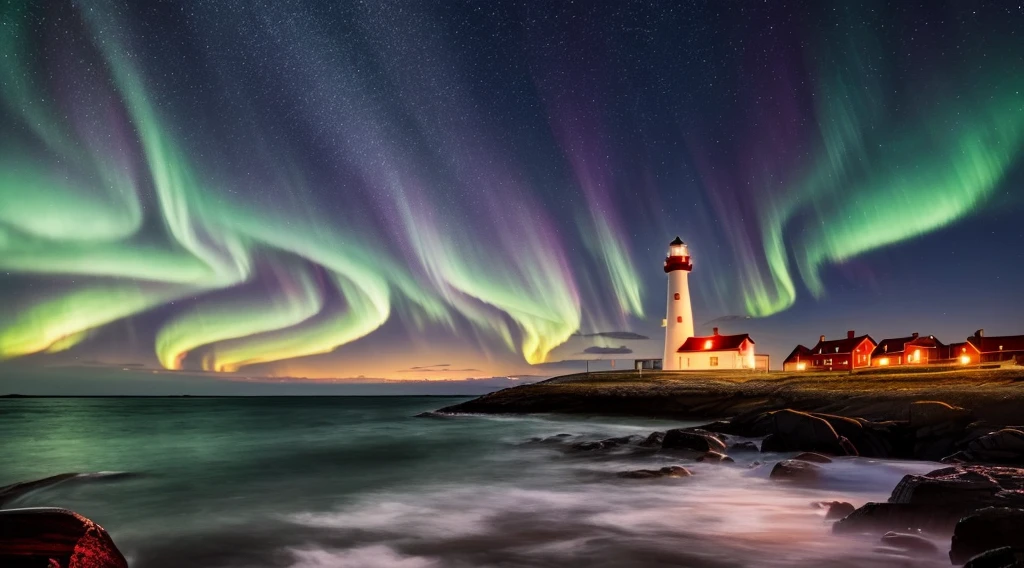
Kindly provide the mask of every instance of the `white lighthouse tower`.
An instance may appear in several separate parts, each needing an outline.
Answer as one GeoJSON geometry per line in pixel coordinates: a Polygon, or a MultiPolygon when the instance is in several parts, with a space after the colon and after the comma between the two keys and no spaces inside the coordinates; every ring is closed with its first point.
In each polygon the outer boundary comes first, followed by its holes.
{"type": "Polygon", "coordinates": [[[664,270],[668,276],[668,290],[664,352],[662,366],[663,370],[682,370],[682,357],[676,352],[687,339],[693,336],[694,329],[688,283],[688,276],[692,268],[690,256],[686,245],[678,236],[669,244],[669,252],[664,264],[664,270]]]}

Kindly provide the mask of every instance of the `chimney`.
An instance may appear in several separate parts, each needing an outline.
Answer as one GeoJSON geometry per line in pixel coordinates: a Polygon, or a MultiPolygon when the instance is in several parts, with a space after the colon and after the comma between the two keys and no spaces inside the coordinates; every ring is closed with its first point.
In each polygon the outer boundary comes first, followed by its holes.
{"type": "Polygon", "coordinates": [[[853,339],[855,336],[855,331],[853,330],[849,330],[847,333],[847,338],[849,339],[853,339]]]}
{"type": "Polygon", "coordinates": [[[714,327],[713,330],[713,334],[714,336],[718,336],[719,334],[719,329],[718,327],[714,327]]]}
{"type": "Polygon", "coordinates": [[[984,328],[977,330],[974,335],[975,337],[980,338],[984,336],[984,328]]]}
{"type": "Polygon", "coordinates": [[[821,335],[819,339],[819,342],[824,342],[825,340],[825,335],[821,335]]]}
{"type": "Polygon", "coordinates": [[[917,332],[913,332],[912,335],[913,339],[917,339],[919,337],[919,333],[917,332]]]}

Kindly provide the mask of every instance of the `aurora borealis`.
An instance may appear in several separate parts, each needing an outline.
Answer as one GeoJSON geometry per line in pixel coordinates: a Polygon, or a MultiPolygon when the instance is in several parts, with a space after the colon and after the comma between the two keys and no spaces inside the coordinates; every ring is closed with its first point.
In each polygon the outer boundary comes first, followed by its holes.
{"type": "Polygon", "coordinates": [[[894,2],[820,3],[629,2],[565,4],[525,2],[299,2],[251,5],[233,0],[194,2],[11,2],[0,16],[0,365],[37,365],[88,360],[141,362],[154,368],[318,377],[387,376],[440,360],[485,374],[528,373],[537,364],[582,358],[583,349],[621,346],[601,333],[660,335],[665,283],[660,264],[668,240],[680,233],[695,255],[694,310],[699,320],[753,315],[769,349],[809,340],[807,320],[842,331],[866,306],[958,337],[985,325],[1011,332],[1024,307],[1012,283],[1024,281],[1021,186],[1024,181],[1024,13],[1018,4],[945,2],[917,8],[894,2]]]}

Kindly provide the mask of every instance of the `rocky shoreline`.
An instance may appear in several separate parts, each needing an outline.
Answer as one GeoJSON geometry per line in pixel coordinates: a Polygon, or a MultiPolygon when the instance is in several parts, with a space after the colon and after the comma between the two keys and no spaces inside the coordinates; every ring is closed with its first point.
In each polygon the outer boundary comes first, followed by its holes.
{"type": "MultiPolygon", "coordinates": [[[[824,467],[836,457],[860,457],[941,462],[949,465],[923,475],[907,475],[899,482],[886,502],[867,503],[858,508],[842,502],[824,503],[835,533],[876,535],[881,545],[913,553],[936,554],[934,539],[949,539],[948,555],[951,563],[972,568],[1024,568],[1024,428],[1007,419],[1022,417],[1019,410],[1024,391],[1018,384],[1022,373],[1015,369],[1008,371],[899,377],[902,384],[895,388],[891,380],[874,389],[863,386],[864,377],[841,386],[834,375],[827,378],[840,388],[828,389],[828,383],[812,386],[784,381],[771,385],[755,377],[745,380],[693,377],[688,384],[677,374],[662,385],[624,373],[594,377],[577,375],[502,391],[438,411],[443,414],[557,412],[667,417],[690,420],[730,416],[701,426],[656,432],[642,439],[615,438],[570,443],[571,451],[598,452],[632,445],[640,451],[666,452],[699,462],[732,462],[729,453],[756,452],[771,454],[798,452],[794,457],[775,462],[769,477],[779,482],[814,485],[824,467]],[[981,404],[975,409],[954,404],[965,401],[981,404]],[[869,416],[851,414],[859,409],[869,416]]],[[[681,478],[691,474],[683,465],[620,472],[618,476],[629,479],[681,478]]],[[[547,444],[560,440],[533,440],[547,444]]]]}

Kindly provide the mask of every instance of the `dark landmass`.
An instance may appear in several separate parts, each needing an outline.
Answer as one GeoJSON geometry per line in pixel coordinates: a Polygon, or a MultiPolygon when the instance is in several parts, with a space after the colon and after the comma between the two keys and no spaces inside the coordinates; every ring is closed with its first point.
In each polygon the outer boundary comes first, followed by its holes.
{"type": "Polygon", "coordinates": [[[583,373],[558,377],[541,382],[509,388],[440,410],[440,412],[499,414],[553,413],[701,420],[727,418],[748,413],[787,409],[863,418],[874,421],[907,420],[909,402],[931,400],[971,409],[977,419],[1004,425],[1024,423],[1021,409],[1024,402],[1024,367],[1011,367],[1002,369],[951,368],[941,369],[874,369],[853,373],[809,373],[675,372],[645,371],[641,377],[636,371],[583,373]]]}

